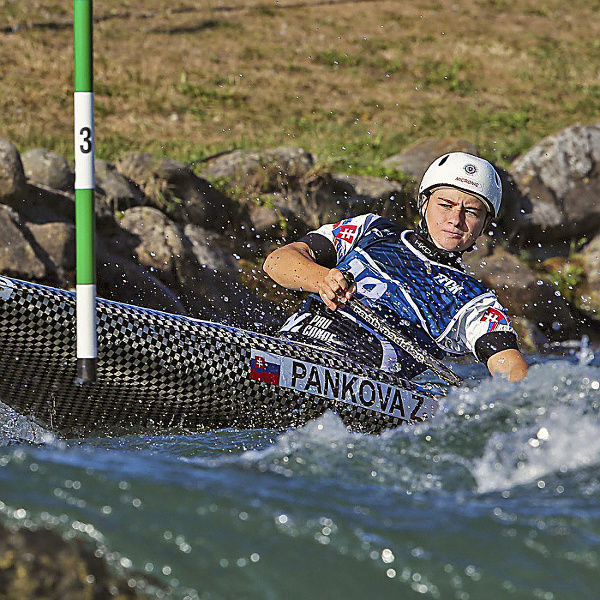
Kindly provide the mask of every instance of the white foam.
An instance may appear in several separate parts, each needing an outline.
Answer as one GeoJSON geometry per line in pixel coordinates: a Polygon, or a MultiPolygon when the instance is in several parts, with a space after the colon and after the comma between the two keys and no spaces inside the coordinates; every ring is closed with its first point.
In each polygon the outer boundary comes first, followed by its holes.
{"type": "Polygon", "coordinates": [[[56,438],[53,434],[22,416],[17,413],[8,406],[0,402],[0,445],[5,445],[12,442],[19,441],[24,441],[37,444],[53,442],[56,438]]]}
{"type": "Polygon", "coordinates": [[[544,485],[543,478],[555,473],[600,464],[600,423],[596,415],[586,415],[571,407],[556,407],[544,418],[537,420],[533,427],[512,433],[496,433],[491,436],[481,459],[475,460],[471,471],[477,483],[477,491],[482,492],[505,490],[521,485],[538,482],[540,487],[544,485]]]}

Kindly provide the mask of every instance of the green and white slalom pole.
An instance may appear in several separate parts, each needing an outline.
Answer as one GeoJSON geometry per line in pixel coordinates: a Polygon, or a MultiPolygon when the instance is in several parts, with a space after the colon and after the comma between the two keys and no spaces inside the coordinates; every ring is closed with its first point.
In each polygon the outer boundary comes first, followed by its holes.
{"type": "Polygon", "coordinates": [[[94,168],[95,143],[94,138],[93,53],[92,0],[74,0],[74,81],[75,85],[74,100],[75,197],[76,247],[76,292],[77,384],[94,381],[96,376],[97,356],[96,306],[95,217],[94,198],[95,181],[94,168]]]}

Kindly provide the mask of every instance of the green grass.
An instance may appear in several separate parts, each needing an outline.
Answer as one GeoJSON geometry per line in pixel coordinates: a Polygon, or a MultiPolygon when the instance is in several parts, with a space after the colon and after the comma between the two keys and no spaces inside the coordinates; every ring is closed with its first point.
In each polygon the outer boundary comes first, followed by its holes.
{"type": "MultiPolygon", "coordinates": [[[[521,4],[500,0],[442,2],[417,0],[324,4],[309,0],[299,6],[230,0],[225,11],[217,0],[200,0],[182,14],[171,10],[160,0],[105,0],[95,6],[96,16],[114,15],[94,25],[97,154],[109,161],[134,150],[148,151],[185,162],[233,148],[265,148],[283,145],[300,146],[318,155],[320,160],[344,172],[385,173],[380,162],[421,138],[453,136],[474,143],[483,155],[506,168],[519,155],[546,136],[571,125],[597,122],[600,109],[598,2],[574,0],[567,6],[557,0],[525,0],[521,4]]],[[[39,145],[72,158],[72,29],[36,27],[36,23],[69,22],[73,5],[54,0],[0,1],[7,24],[22,27],[14,33],[0,34],[0,134],[23,151],[39,145]]]]}

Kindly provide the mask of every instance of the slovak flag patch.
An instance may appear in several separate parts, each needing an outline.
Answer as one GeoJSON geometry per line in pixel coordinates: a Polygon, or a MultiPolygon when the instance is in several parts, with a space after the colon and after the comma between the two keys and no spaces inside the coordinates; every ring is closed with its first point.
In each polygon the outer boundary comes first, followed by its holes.
{"type": "Polygon", "coordinates": [[[263,356],[257,353],[251,357],[251,368],[249,377],[250,379],[278,385],[280,381],[280,365],[274,362],[270,362],[263,356]]]}
{"type": "Polygon", "coordinates": [[[507,317],[500,311],[496,309],[492,308],[488,308],[484,314],[481,319],[482,322],[488,322],[488,326],[487,333],[494,331],[499,325],[509,325],[509,321],[507,317]]]}
{"type": "Polygon", "coordinates": [[[352,244],[355,238],[356,232],[358,228],[357,224],[352,224],[349,219],[347,220],[338,222],[333,229],[334,240],[334,244],[337,248],[342,242],[346,242],[352,244]]]}

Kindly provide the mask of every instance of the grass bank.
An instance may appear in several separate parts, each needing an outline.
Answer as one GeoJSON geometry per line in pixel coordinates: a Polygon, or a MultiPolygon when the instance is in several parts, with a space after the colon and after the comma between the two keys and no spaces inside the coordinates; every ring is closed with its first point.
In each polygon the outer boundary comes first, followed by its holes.
{"type": "MultiPolygon", "coordinates": [[[[364,172],[417,139],[430,136],[456,136],[476,144],[484,155],[504,166],[544,136],[573,124],[596,122],[600,111],[600,6],[596,0],[526,0],[518,3],[507,0],[347,0],[173,0],[95,0],[95,72],[97,155],[108,160],[132,150],[145,150],[187,162],[231,148],[294,145],[316,152],[323,161],[347,172],[364,172]]],[[[0,0],[0,11],[5,17],[0,36],[0,135],[24,150],[42,146],[72,158],[72,2],[53,0],[0,0]]]]}

